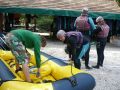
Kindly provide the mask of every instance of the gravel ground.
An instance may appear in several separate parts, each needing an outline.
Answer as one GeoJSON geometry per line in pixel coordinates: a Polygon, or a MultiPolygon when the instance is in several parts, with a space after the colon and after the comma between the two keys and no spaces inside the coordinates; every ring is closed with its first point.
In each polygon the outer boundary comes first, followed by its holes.
{"type": "MultiPolygon", "coordinates": [[[[96,88],[95,86],[94,90],[120,90],[120,47],[113,46],[112,44],[107,44],[105,50],[105,56],[104,63],[104,67],[99,68],[101,69],[96,69],[86,70],[84,66],[84,62],[82,60],[81,64],[82,62],[82,69],[88,72],[89,73],[95,78],[96,82],[96,88]]],[[[43,51],[53,56],[66,60],[68,60],[68,55],[64,52],[64,48],[65,46],[62,42],[50,40],[48,40],[48,43],[46,47],[41,49],[43,50],[41,51],[43,51]]],[[[96,65],[97,58],[95,45],[93,45],[91,46],[90,55],[90,60],[89,65],[91,66],[96,65]]]]}

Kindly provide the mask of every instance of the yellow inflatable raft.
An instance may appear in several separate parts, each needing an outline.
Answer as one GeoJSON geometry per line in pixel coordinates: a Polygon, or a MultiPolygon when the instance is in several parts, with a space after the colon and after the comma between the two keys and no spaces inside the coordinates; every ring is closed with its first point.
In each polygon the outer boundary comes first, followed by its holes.
{"type": "Polygon", "coordinates": [[[28,51],[31,53],[31,63],[29,64],[30,70],[29,69],[31,80],[32,78],[33,83],[29,83],[24,81],[25,80],[22,71],[20,71],[17,73],[15,73],[15,62],[14,57],[10,51],[8,51],[0,50],[0,80],[1,84],[0,86],[0,90],[91,90],[93,89],[95,85],[95,81],[93,77],[89,74],[81,70],[79,70],[75,68],[70,66],[65,63],[60,59],[56,58],[42,52],[42,59],[41,72],[41,76],[40,78],[36,78],[36,69],[34,59],[34,55],[32,51],[28,51]]]}
{"type": "Polygon", "coordinates": [[[36,65],[33,51],[29,50],[28,50],[31,55],[31,58],[29,66],[30,78],[32,79],[33,83],[31,83],[25,82],[25,79],[22,71],[20,71],[17,73],[15,73],[15,59],[11,52],[12,51],[3,50],[4,45],[1,45],[0,54],[0,90],[93,90],[93,87],[94,89],[96,82],[95,84],[95,79],[89,74],[81,70],[79,70],[72,66],[67,64],[68,63],[63,62],[63,60],[59,59],[45,53],[41,52],[42,61],[41,66],[41,74],[40,78],[37,78],[36,75],[37,68],[35,67],[36,65]]]}

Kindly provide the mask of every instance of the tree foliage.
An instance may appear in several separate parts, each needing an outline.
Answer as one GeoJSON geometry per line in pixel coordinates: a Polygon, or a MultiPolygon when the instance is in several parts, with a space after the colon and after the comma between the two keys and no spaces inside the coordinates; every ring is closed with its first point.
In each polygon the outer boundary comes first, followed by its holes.
{"type": "Polygon", "coordinates": [[[116,1],[118,5],[119,7],[120,5],[120,0],[116,0],[116,1]]]}
{"type": "Polygon", "coordinates": [[[37,21],[37,27],[39,30],[39,32],[48,32],[50,30],[51,26],[51,25],[53,22],[53,16],[40,16],[42,15],[38,16],[37,21]]]}

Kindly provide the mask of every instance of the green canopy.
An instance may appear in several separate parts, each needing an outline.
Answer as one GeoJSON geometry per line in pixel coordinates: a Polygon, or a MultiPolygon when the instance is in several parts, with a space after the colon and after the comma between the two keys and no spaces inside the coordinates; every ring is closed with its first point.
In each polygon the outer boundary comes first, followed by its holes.
{"type": "MultiPolygon", "coordinates": [[[[32,14],[36,14],[47,15],[62,16],[69,16],[76,17],[80,15],[81,11],[77,10],[67,10],[63,9],[65,10],[60,9],[56,9],[42,8],[29,8],[25,7],[27,8],[23,7],[0,7],[0,13],[17,13],[32,14]]],[[[116,20],[114,19],[120,20],[120,13],[116,13],[106,12],[97,12],[89,11],[89,15],[94,18],[99,17],[97,16],[102,16],[106,19],[113,19],[116,20]]]]}

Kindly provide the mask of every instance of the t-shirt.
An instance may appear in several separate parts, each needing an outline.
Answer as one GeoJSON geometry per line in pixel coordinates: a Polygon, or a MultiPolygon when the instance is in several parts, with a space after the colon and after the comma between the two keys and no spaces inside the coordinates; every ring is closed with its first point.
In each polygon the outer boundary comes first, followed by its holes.
{"type": "Polygon", "coordinates": [[[33,32],[26,30],[20,29],[16,29],[18,30],[12,30],[11,33],[15,35],[23,44],[26,48],[28,48],[32,49],[33,47],[36,61],[36,64],[38,68],[40,67],[40,63],[41,59],[40,54],[41,40],[40,36],[38,36],[38,35],[33,33],[33,32]]]}

